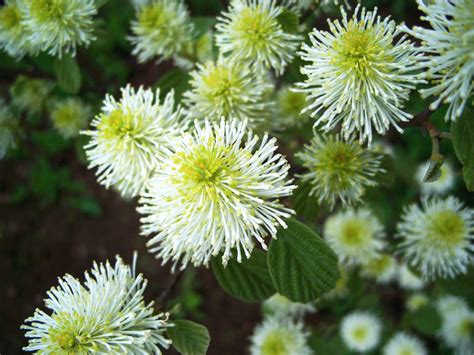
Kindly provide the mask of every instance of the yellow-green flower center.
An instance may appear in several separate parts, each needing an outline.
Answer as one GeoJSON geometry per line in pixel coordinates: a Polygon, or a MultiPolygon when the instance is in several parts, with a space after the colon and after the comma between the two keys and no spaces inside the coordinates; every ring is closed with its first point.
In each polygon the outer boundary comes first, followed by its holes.
{"type": "Polygon", "coordinates": [[[382,255],[380,256],[372,259],[367,263],[366,268],[367,272],[371,275],[375,277],[382,275],[385,272],[393,265],[393,259],[388,255],[382,255]]]}
{"type": "Polygon", "coordinates": [[[102,120],[98,127],[100,137],[106,140],[117,138],[129,138],[140,139],[141,131],[135,123],[134,116],[119,109],[113,111],[108,115],[103,115],[102,120]]]}
{"type": "Polygon", "coordinates": [[[202,79],[205,86],[202,93],[208,101],[213,103],[217,106],[221,107],[224,115],[230,113],[233,107],[238,104],[238,99],[242,89],[242,84],[236,71],[240,70],[217,65],[206,75],[202,79]]]}
{"type": "Polygon", "coordinates": [[[266,47],[271,36],[275,33],[275,29],[278,24],[275,20],[270,17],[268,12],[259,6],[258,5],[255,9],[247,8],[243,10],[235,21],[233,30],[240,35],[238,36],[245,41],[246,45],[256,50],[266,47]]]}
{"type": "Polygon", "coordinates": [[[64,12],[64,7],[65,3],[64,0],[35,0],[30,2],[30,12],[32,16],[36,18],[40,21],[47,21],[53,19],[59,19],[63,16],[64,12]]]}
{"type": "Polygon", "coordinates": [[[166,30],[170,22],[172,14],[160,3],[158,3],[147,5],[142,8],[138,15],[138,21],[141,27],[148,32],[152,32],[158,30],[166,30]]]}
{"type": "Polygon", "coordinates": [[[294,116],[294,117],[298,116],[306,104],[306,97],[303,93],[288,91],[280,97],[279,103],[281,112],[285,115],[290,116],[294,116]]]}
{"type": "Polygon", "coordinates": [[[289,355],[287,349],[286,342],[289,341],[287,334],[282,334],[282,332],[275,331],[267,335],[261,347],[261,355],[289,355]]]}
{"type": "Polygon", "coordinates": [[[364,342],[368,335],[368,331],[367,327],[363,326],[358,326],[353,330],[352,335],[355,340],[359,342],[364,342]]]}
{"type": "Polygon", "coordinates": [[[18,25],[19,24],[21,19],[20,12],[17,6],[13,5],[8,5],[10,6],[5,6],[2,8],[0,8],[0,24],[1,22],[3,28],[7,29],[11,29],[18,25]]]}
{"type": "Polygon", "coordinates": [[[459,327],[459,332],[461,336],[466,338],[473,337],[474,339],[474,320],[471,318],[465,318],[461,323],[459,327]]]}
{"type": "Polygon", "coordinates": [[[341,241],[346,245],[352,247],[362,247],[367,244],[370,240],[372,236],[367,226],[367,222],[359,219],[351,219],[344,222],[341,232],[341,241]]]}
{"type": "Polygon", "coordinates": [[[429,216],[429,223],[426,231],[426,235],[428,239],[436,243],[442,247],[450,249],[457,247],[463,240],[465,236],[466,228],[464,221],[459,214],[451,210],[447,210],[434,213],[429,216]]]}

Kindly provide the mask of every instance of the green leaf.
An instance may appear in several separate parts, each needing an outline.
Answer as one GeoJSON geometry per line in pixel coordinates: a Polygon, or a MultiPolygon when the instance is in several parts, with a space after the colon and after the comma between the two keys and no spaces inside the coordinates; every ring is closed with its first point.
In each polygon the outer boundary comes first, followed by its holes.
{"type": "Polygon", "coordinates": [[[178,101],[181,99],[182,95],[189,87],[189,83],[190,77],[189,73],[179,69],[172,69],[165,74],[161,78],[156,85],[161,91],[162,97],[172,90],[174,90],[176,100],[178,101]]]}
{"type": "Polygon", "coordinates": [[[312,188],[311,183],[307,182],[301,182],[291,197],[292,201],[292,205],[298,216],[302,216],[306,220],[314,220],[317,215],[320,208],[320,205],[315,195],[310,195],[312,188]]]}
{"type": "Polygon", "coordinates": [[[173,320],[174,326],[167,329],[168,337],[172,340],[172,344],[175,349],[182,354],[189,355],[205,355],[210,343],[210,336],[206,327],[197,323],[187,320],[173,320]]]}
{"type": "Polygon", "coordinates": [[[434,182],[438,180],[441,177],[442,173],[441,168],[444,162],[443,158],[439,159],[435,160],[431,159],[427,170],[424,176],[423,181],[426,182],[434,182]]]}
{"type": "Polygon", "coordinates": [[[287,9],[284,9],[278,16],[276,19],[277,21],[281,26],[284,32],[291,33],[296,33],[298,32],[299,20],[298,14],[294,12],[287,9]]]}
{"type": "Polygon", "coordinates": [[[378,171],[374,178],[378,185],[387,186],[388,186],[392,185],[395,179],[395,170],[393,158],[390,155],[384,154],[380,162],[380,167],[385,171],[378,171]]]}
{"type": "Polygon", "coordinates": [[[76,59],[69,55],[65,55],[61,58],[56,58],[54,65],[54,71],[59,85],[62,89],[68,93],[74,94],[78,93],[81,86],[81,73],[76,59]]]}
{"type": "Polygon", "coordinates": [[[436,309],[432,306],[425,306],[417,310],[406,315],[404,320],[407,324],[415,329],[420,332],[426,335],[436,335],[441,326],[441,320],[436,309]]]}
{"type": "Polygon", "coordinates": [[[309,228],[295,219],[290,219],[287,223],[289,228],[278,230],[277,239],[271,242],[268,255],[269,270],[274,284],[278,292],[294,302],[306,303],[314,300],[334,288],[339,277],[338,260],[336,255],[323,239],[318,236],[309,228]]]}
{"type": "Polygon", "coordinates": [[[32,141],[43,149],[47,155],[54,155],[66,150],[69,146],[71,144],[60,135],[57,132],[49,130],[51,131],[32,131],[31,136],[32,141]]]}
{"type": "Polygon", "coordinates": [[[250,258],[245,259],[240,263],[234,259],[230,259],[226,267],[223,266],[220,257],[213,258],[211,261],[211,267],[218,282],[223,289],[232,296],[245,302],[259,302],[264,300],[276,293],[268,270],[266,253],[260,250],[254,249],[250,258]]]}
{"type": "Polygon", "coordinates": [[[196,39],[202,36],[210,30],[212,29],[216,22],[215,18],[213,17],[197,16],[192,18],[192,22],[194,27],[194,36],[196,39]]]}
{"type": "Polygon", "coordinates": [[[470,109],[466,108],[461,116],[456,121],[452,123],[451,128],[454,149],[457,157],[463,165],[463,173],[466,186],[469,191],[474,191],[474,111],[470,109]]]}
{"type": "Polygon", "coordinates": [[[100,205],[97,200],[92,197],[88,196],[78,196],[80,197],[71,198],[69,202],[72,207],[77,209],[83,213],[89,216],[94,217],[98,217],[102,214],[102,210],[100,205]]]}

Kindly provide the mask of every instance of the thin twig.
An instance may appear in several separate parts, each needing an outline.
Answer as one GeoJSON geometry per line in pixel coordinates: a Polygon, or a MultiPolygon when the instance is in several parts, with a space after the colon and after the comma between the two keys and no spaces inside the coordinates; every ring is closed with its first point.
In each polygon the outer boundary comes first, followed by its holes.
{"type": "Polygon", "coordinates": [[[162,292],[159,296],[157,300],[158,305],[162,306],[164,304],[168,297],[171,293],[176,287],[179,282],[179,281],[184,273],[184,270],[180,270],[179,272],[173,274],[171,280],[168,285],[162,292]]]}

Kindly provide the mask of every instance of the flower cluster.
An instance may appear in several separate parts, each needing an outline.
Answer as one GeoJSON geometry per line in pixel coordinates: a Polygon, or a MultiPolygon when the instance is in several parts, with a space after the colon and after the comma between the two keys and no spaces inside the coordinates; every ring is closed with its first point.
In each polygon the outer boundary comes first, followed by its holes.
{"type": "Polygon", "coordinates": [[[91,113],[90,107],[77,98],[70,98],[63,101],[56,102],[50,114],[51,120],[54,126],[64,138],[69,138],[77,136],[80,130],[84,129],[90,119],[91,113]]]}
{"type": "Polygon", "coordinates": [[[358,352],[367,352],[372,350],[376,347],[380,340],[382,325],[377,317],[369,313],[357,311],[348,315],[343,319],[340,329],[341,336],[345,344],[350,350],[358,352]]]}
{"type": "Polygon", "coordinates": [[[147,282],[142,275],[135,275],[135,262],[132,268],[124,264],[118,256],[114,267],[108,262],[94,265],[90,272],[85,272],[85,280],[83,284],[77,279],[69,275],[59,278],[59,286],[51,288],[45,301],[47,307],[51,312],[36,309],[34,315],[26,320],[22,328],[27,330],[26,336],[30,343],[23,350],[50,354],[128,353],[145,354],[149,353],[162,354],[159,347],[168,348],[171,341],[165,338],[163,333],[171,324],[167,323],[168,314],[164,313],[154,314],[153,303],[145,304],[143,297],[147,282]]]}
{"type": "Polygon", "coordinates": [[[0,99],[0,159],[4,158],[8,151],[16,146],[16,132],[18,124],[17,120],[18,121],[4,101],[0,99]]]}

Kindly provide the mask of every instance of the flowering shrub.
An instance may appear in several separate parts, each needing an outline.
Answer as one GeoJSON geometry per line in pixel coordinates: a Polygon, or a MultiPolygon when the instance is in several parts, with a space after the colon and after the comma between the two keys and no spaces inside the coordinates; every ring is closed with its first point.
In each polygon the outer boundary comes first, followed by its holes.
{"type": "MultiPolygon", "coordinates": [[[[19,279],[4,283],[10,297],[23,296],[22,324],[4,323],[24,332],[17,348],[0,342],[0,353],[34,352],[40,354],[160,354],[172,348],[182,354],[250,353],[256,355],[286,355],[365,353],[393,355],[474,354],[474,67],[474,2],[470,0],[399,0],[388,6],[387,1],[202,0],[5,0],[0,8],[0,163],[0,205],[6,205],[6,222],[0,221],[0,253],[26,245],[28,251],[1,255],[19,279]],[[220,327],[200,325],[214,322],[204,311],[216,308],[212,295],[223,295],[243,309],[246,303],[262,304],[262,312],[251,319],[227,319],[224,313],[234,306],[217,308],[220,327]],[[16,290],[36,264],[48,268],[36,294],[16,290]],[[93,238],[75,246],[73,228],[57,237],[56,225],[77,217],[79,227],[93,238]],[[71,276],[63,265],[52,270],[60,276],[55,283],[46,262],[54,262],[63,253],[72,270],[91,267],[81,278],[71,276]],[[242,324],[247,343],[237,338],[231,325],[242,324]],[[54,227],[45,228],[38,216],[55,216],[54,227]],[[46,229],[54,242],[50,250],[41,242],[46,229]],[[117,227],[86,229],[91,220],[117,227]],[[23,211],[36,217],[34,223],[23,223],[23,211]],[[119,232],[127,233],[127,239],[113,237],[119,232]],[[100,240],[113,241],[99,248],[100,240]],[[115,212],[128,205],[126,214],[115,212]],[[219,345],[226,338],[228,347],[219,345]]],[[[1,332],[8,343],[10,329],[1,332]]]]}

